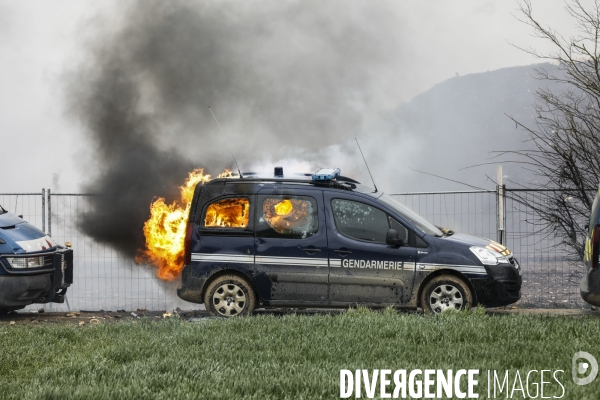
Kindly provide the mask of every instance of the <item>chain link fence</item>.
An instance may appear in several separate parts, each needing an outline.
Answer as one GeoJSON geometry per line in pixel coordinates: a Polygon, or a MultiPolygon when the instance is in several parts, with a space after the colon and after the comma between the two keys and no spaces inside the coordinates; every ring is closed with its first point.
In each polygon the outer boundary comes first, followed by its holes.
{"type": "MultiPolygon", "coordinates": [[[[134,260],[123,256],[110,247],[98,242],[82,233],[78,228],[80,216],[92,212],[102,197],[82,194],[58,194],[43,190],[37,193],[20,193],[0,194],[0,204],[9,211],[22,216],[26,220],[49,234],[59,243],[71,242],[74,249],[74,282],[67,295],[68,303],[44,305],[49,311],[86,310],[134,310],[140,308],[151,310],[168,310],[177,307],[190,309],[197,308],[198,304],[186,303],[175,295],[179,282],[165,282],[156,278],[154,268],[135,264],[134,260]]],[[[580,298],[578,284],[583,268],[581,261],[573,260],[557,238],[538,231],[539,218],[533,209],[545,200],[542,191],[518,189],[518,196],[510,195],[517,190],[506,189],[505,206],[505,243],[513,252],[522,266],[523,276],[522,298],[518,304],[522,307],[563,308],[583,308],[587,304],[580,298]]],[[[392,194],[392,196],[436,225],[475,236],[499,240],[498,232],[499,222],[498,205],[501,198],[496,190],[488,191],[465,191],[392,194]]],[[[29,308],[39,308],[38,304],[29,308]]]]}

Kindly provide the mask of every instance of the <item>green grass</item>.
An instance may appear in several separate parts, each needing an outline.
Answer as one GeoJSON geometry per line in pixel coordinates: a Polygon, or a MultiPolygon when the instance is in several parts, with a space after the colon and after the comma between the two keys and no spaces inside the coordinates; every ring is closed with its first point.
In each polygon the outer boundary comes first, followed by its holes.
{"type": "MultiPolygon", "coordinates": [[[[391,310],[377,312],[358,309],[341,315],[283,316],[265,315],[226,320],[210,319],[197,323],[176,319],[110,323],[90,326],[58,325],[0,325],[0,398],[31,399],[160,398],[164,399],[227,398],[247,398],[266,399],[339,398],[340,369],[480,369],[479,382],[480,399],[487,396],[487,369],[520,371],[523,377],[531,369],[565,370],[560,377],[566,391],[565,399],[600,399],[600,377],[588,386],[575,386],[571,378],[571,358],[576,351],[587,351],[600,359],[600,318],[548,316],[489,316],[480,311],[434,316],[399,314],[391,310]]],[[[546,396],[561,395],[560,388],[554,384],[546,396]]],[[[522,398],[520,391],[515,398],[522,398]]]]}

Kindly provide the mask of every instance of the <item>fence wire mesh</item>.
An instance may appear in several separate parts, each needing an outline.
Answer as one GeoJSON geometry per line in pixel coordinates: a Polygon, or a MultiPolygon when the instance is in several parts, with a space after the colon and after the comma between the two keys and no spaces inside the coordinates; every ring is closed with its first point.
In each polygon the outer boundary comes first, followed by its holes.
{"type": "MultiPolygon", "coordinates": [[[[96,310],[102,309],[107,310],[145,308],[149,310],[163,310],[172,309],[182,303],[175,294],[177,283],[161,281],[155,277],[154,269],[146,265],[137,265],[132,258],[125,257],[110,247],[98,242],[86,235],[78,228],[83,215],[93,213],[98,202],[102,200],[102,196],[66,194],[51,194],[51,206],[52,236],[58,243],[71,242],[75,250],[74,255],[75,268],[74,273],[74,282],[69,291],[68,298],[73,309],[96,310]]],[[[196,308],[198,305],[188,305],[188,308],[196,308]]]]}
{"type": "Polygon", "coordinates": [[[42,191],[35,193],[14,193],[0,194],[0,204],[5,210],[17,215],[22,215],[24,219],[41,229],[44,230],[46,224],[44,212],[43,201],[44,197],[42,191]]]}
{"type": "MultiPolygon", "coordinates": [[[[581,259],[561,243],[563,238],[555,232],[545,229],[546,223],[535,210],[548,208],[548,191],[513,189],[507,191],[506,202],[506,219],[508,244],[523,265],[523,297],[521,301],[523,305],[566,308],[582,307],[587,304],[581,299],[579,291],[579,282],[583,274],[584,267],[581,259]]],[[[585,221],[580,221],[579,225],[584,227],[585,221]]]]}
{"type": "MultiPolygon", "coordinates": [[[[44,306],[51,311],[82,310],[134,310],[140,308],[151,310],[166,310],[176,308],[198,308],[197,304],[186,303],[175,295],[178,282],[165,282],[157,279],[152,267],[136,264],[132,258],[125,257],[108,246],[98,242],[83,233],[79,228],[82,216],[93,211],[101,196],[78,194],[40,193],[0,194],[0,205],[46,232],[51,226],[51,235],[59,243],[71,242],[74,249],[74,283],[67,293],[68,304],[49,304],[44,306]]],[[[539,231],[539,217],[534,210],[545,201],[544,193],[534,190],[519,190],[517,195],[507,188],[506,195],[506,243],[518,259],[523,270],[522,298],[518,304],[523,307],[555,307],[574,308],[585,307],[585,302],[580,298],[578,284],[583,268],[581,261],[574,259],[555,236],[539,231]]],[[[436,225],[475,236],[496,239],[498,226],[497,203],[497,191],[458,191],[454,192],[417,193],[396,194],[392,196],[436,225]]],[[[29,308],[39,308],[38,304],[29,308]]]]}

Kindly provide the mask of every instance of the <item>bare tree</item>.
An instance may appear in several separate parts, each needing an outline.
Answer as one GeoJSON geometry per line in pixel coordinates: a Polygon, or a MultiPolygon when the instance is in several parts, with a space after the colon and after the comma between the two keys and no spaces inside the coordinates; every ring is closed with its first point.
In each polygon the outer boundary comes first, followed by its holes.
{"type": "MultiPolygon", "coordinates": [[[[541,221],[539,229],[556,236],[580,259],[583,255],[586,224],[600,177],[600,0],[596,0],[585,5],[579,0],[572,0],[566,3],[566,11],[578,26],[578,36],[566,38],[550,27],[545,26],[534,17],[531,2],[527,0],[520,3],[520,20],[531,27],[535,36],[552,44],[554,51],[544,54],[532,48],[520,48],[528,53],[558,66],[558,73],[540,67],[535,70],[538,79],[557,82],[563,89],[559,93],[540,88],[536,94],[537,102],[534,106],[537,114],[533,126],[514,120],[516,124],[527,131],[533,144],[533,150],[523,150],[514,152],[526,166],[542,179],[539,188],[547,190],[541,203],[527,205],[534,208],[541,221]]],[[[510,152],[497,152],[502,156],[510,152]]]]}

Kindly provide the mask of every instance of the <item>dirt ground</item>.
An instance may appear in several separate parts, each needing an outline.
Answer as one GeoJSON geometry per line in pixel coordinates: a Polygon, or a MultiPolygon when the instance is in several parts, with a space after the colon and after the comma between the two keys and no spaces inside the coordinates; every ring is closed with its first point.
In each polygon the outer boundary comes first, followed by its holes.
{"type": "MultiPolygon", "coordinates": [[[[59,312],[46,312],[41,308],[37,311],[18,311],[0,315],[0,325],[64,324],[84,325],[133,321],[143,318],[150,318],[158,320],[165,318],[184,318],[191,321],[200,321],[207,318],[213,318],[205,310],[192,310],[150,311],[143,309],[132,311],[121,310],[115,311],[87,311],[59,312]]],[[[520,309],[514,308],[499,308],[486,310],[491,315],[508,315],[512,314],[533,315],[548,315],[580,317],[585,316],[592,316],[600,318],[600,311],[587,309],[538,309],[526,308],[520,309]]],[[[309,315],[320,314],[336,314],[345,312],[345,310],[319,309],[308,309],[304,310],[292,309],[271,309],[267,310],[256,310],[255,314],[283,315],[292,313],[309,315]]],[[[416,311],[401,311],[403,312],[420,313],[420,309],[416,311]]]]}
{"type": "Polygon", "coordinates": [[[45,312],[41,307],[38,311],[18,311],[0,315],[0,326],[5,325],[51,324],[64,323],[79,325],[107,323],[113,323],[123,321],[134,321],[143,317],[156,319],[171,318],[204,318],[209,317],[208,312],[201,310],[193,311],[148,311],[144,309],[140,309],[133,311],[120,310],[116,311],[84,311],[60,312],[45,312]]]}

